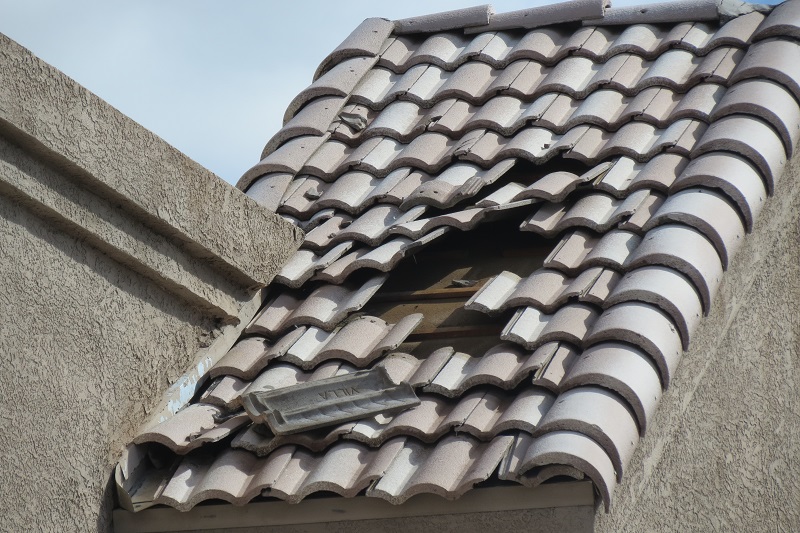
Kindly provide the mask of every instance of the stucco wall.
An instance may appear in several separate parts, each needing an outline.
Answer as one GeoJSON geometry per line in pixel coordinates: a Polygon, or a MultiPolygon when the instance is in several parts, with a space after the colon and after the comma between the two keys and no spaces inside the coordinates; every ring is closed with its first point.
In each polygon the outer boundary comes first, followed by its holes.
{"type": "Polygon", "coordinates": [[[622,484],[617,490],[610,515],[598,514],[598,532],[731,531],[800,531],[800,163],[796,156],[761,214],[753,234],[748,236],[723,281],[711,314],[702,322],[669,390],[663,397],[648,435],[641,441],[622,484]]]}
{"type": "Polygon", "coordinates": [[[105,530],[111,503],[109,485],[113,462],[135,429],[169,383],[183,372],[190,356],[214,327],[213,320],[183,306],[177,299],[93,248],[62,232],[0,194],[0,240],[3,249],[0,264],[0,372],[3,382],[0,405],[3,428],[0,434],[0,531],[80,531],[105,530]]]}
{"type": "Polygon", "coordinates": [[[297,247],[303,235],[290,224],[265,209],[15,43],[0,35],[0,340],[0,531],[110,531],[112,505],[111,475],[115,461],[141,424],[171,415],[192,394],[215,358],[224,354],[257,309],[263,288],[297,247]]]}

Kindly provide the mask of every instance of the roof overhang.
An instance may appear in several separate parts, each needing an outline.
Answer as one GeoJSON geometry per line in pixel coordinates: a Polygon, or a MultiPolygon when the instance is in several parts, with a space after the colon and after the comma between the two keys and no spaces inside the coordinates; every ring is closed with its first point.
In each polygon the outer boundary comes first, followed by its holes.
{"type": "Polygon", "coordinates": [[[181,531],[226,530],[264,526],[283,526],[371,520],[391,520],[440,515],[462,515],[475,513],[504,512],[571,507],[586,510],[587,521],[594,517],[595,495],[591,481],[569,481],[539,485],[533,488],[521,486],[475,488],[456,500],[449,501],[433,494],[420,494],[400,505],[394,505],[382,499],[362,496],[352,498],[330,497],[308,498],[295,505],[280,501],[253,502],[241,507],[223,503],[199,505],[186,513],[167,507],[150,508],[135,513],[121,509],[114,510],[113,519],[115,533],[156,533],[181,531]]]}

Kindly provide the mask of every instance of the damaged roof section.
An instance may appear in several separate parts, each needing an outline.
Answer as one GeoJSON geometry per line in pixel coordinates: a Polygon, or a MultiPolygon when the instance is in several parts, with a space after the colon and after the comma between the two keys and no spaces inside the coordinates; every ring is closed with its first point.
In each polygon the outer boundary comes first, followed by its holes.
{"type": "Polygon", "coordinates": [[[266,303],[235,347],[211,371],[208,386],[168,422],[143,429],[116,469],[120,501],[131,511],[162,503],[184,510],[211,498],[241,504],[261,496],[296,501],[321,490],[347,497],[364,494],[400,503],[423,491],[454,499],[489,478],[534,486],[559,476],[591,480],[606,508],[656,408],[738,248],[780,176],[800,130],[800,72],[791,58],[800,56],[800,1],[792,0],[767,13],[764,7],[727,1],[679,2],[616,10],[599,1],[580,0],[500,16],[483,7],[395,22],[369,18],[324,60],[312,85],[290,103],[284,128],[266,145],[262,160],[243,176],[239,187],[306,232],[305,243],[277,277],[266,303]],[[282,426],[264,415],[295,410],[304,424],[282,426]],[[340,411],[335,424],[320,426],[313,421],[329,408],[340,411]],[[354,383],[365,371],[386,380],[363,389],[354,383]],[[385,394],[396,385],[402,389],[398,411],[385,394]],[[384,406],[371,411],[361,405],[361,393],[384,406]]]}

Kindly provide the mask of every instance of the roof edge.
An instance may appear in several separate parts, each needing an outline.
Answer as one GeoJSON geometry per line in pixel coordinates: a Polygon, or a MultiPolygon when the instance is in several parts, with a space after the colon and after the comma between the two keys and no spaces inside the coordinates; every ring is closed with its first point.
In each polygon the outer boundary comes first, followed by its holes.
{"type": "Polygon", "coordinates": [[[521,486],[505,486],[474,489],[458,499],[449,501],[433,494],[421,494],[400,505],[394,505],[379,498],[360,496],[349,498],[336,497],[307,499],[295,504],[278,501],[254,502],[242,507],[227,504],[198,506],[186,513],[170,508],[151,508],[136,513],[116,508],[113,519],[116,533],[133,533],[244,528],[262,526],[281,526],[348,521],[404,518],[441,515],[457,515],[481,512],[498,512],[565,507],[590,507],[594,512],[595,496],[592,483],[587,480],[543,484],[532,488],[521,486]]]}
{"type": "Polygon", "coordinates": [[[736,17],[754,12],[769,13],[774,6],[748,3],[741,0],[679,0],[679,1],[637,5],[609,9],[602,18],[583,20],[583,25],[622,25],[668,23],[710,21],[718,20],[724,23],[736,17]]]}
{"type": "Polygon", "coordinates": [[[414,33],[429,33],[478,26],[485,26],[489,23],[494,13],[492,6],[487,4],[468,8],[403,19],[394,22],[394,35],[400,35],[414,33]]]}

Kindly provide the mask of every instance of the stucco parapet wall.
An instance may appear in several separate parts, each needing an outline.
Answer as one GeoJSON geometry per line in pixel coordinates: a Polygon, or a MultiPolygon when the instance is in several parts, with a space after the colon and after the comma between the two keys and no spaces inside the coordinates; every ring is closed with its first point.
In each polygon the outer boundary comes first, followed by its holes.
{"type": "Polygon", "coordinates": [[[252,298],[255,290],[266,285],[303,239],[299,229],[270,212],[96,96],[7,37],[0,35],[0,137],[7,146],[18,146],[34,160],[55,172],[24,172],[15,162],[4,159],[0,171],[0,192],[20,202],[44,218],[55,221],[62,229],[90,242],[115,259],[222,320],[237,323],[242,305],[252,298]]]}

